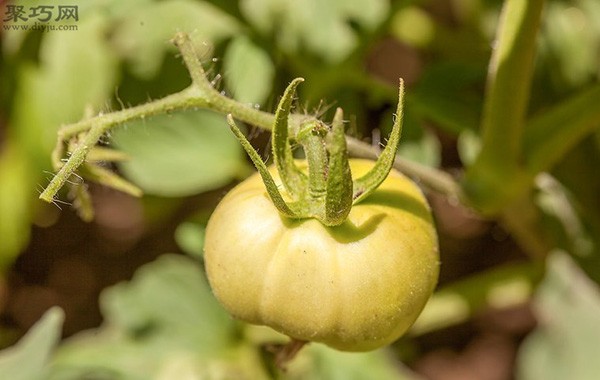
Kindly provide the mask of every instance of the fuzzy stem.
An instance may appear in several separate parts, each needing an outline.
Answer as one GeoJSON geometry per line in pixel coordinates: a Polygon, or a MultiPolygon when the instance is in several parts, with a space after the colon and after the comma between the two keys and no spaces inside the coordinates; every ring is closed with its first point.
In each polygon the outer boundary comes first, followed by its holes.
{"type": "Polygon", "coordinates": [[[90,130],[82,141],[78,145],[67,162],[53,178],[50,183],[42,193],[39,198],[47,202],[52,202],[55,195],[77,168],[82,165],[85,160],[86,156],[89,151],[97,142],[104,132],[102,124],[93,124],[90,130]]]}
{"type": "MultiPolygon", "coordinates": [[[[192,108],[202,108],[225,114],[230,114],[236,119],[270,131],[276,118],[273,114],[258,110],[224,96],[213,88],[208,81],[194,50],[193,45],[185,34],[179,34],[174,37],[174,42],[180,50],[193,82],[190,87],[161,99],[130,108],[105,114],[100,114],[63,127],[59,130],[57,144],[52,157],[58,172],[39,198],[47,202],[51,202],[60,188],[86,159],[88,153],[102,135],[113,128],[134,120],[143,119],[154,115],[192,108]],[[85,134],[77,149],[70,156],[65,164],[61,166],[62,162],[63,144],[81,133],[85,134]]],[[[394,167],[421,181],[426,186],[446,194],[458,194],[458,188],[452,178],[444,172],[396,158],[394,167]]],[[[349,154],[353,156],[377,158],[377,150],[370,145],[346,136],[349,154]]],[[[289,129],[296,132],[301,124],[315,118],[303,115],[289,115],[289,129]]]]}
{"type": "Polygon", "coordinates": [[[287,365],[291,360],[295,358],[300,351],[308,342],[303,340],[292,338],[290,342],[284,346],[280,347],[275,353],[275,363],[278,368],[283,371],[287,370],[287,365]]]}

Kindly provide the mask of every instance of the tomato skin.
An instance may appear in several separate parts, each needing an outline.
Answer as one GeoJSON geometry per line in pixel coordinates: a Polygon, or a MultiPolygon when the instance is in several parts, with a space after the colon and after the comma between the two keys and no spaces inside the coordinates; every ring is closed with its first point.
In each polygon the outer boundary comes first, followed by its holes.
{"type": "MultiPolygon", "coordinates": [[[[205,263],[209,281],[215,295],[221,303],[234,317],[253,324],[265,325],[296,339],[320,342],[342,351],[367,351],[386,345],[397,339],[412,325],[435,288],[439,272],[439,261],[437,237],[428,204],[418,186],[393,169],[389,176],[373,194],[353,207],[347,220],[341,226],[327,227],[314,219],[292,220],[280,216],[269,198],[259,175],[255,174],[231,190],[216,208],[207,225],[205,244],[205,263]]],[[[354,179],[366,173],[375,163],[367,160],[351,159],[350,164],[354,179]]],[[[275,169],[269,168],[276,181],[281,182],[275,169]]]]}

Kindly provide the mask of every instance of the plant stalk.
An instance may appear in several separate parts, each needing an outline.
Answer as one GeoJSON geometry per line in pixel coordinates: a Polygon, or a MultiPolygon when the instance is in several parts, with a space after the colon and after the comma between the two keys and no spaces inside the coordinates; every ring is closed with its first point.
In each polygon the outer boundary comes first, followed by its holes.
{"type": "Polygon", "coordinates": [[[532,181],[523,166],[522,139],[533,72],[537,37],[544,0],[506,0],[503,7],[497,35],[489,67],[485,99],[481,126],[482,146],[480,153],[473,165],[468,169],[462,185],[469,203],[481,212],[488,215],[497,214],[503,207],[522,195],[532,181]]]}
{"type": "MultiPolygon", "coordinates": [[[[251,107],[229,98],[216,91],[209,82],[188,36],[178,32],[173,41],[179,48],[192,79],[192,84],[182,91],[145,104],[109,113],[97,115],[63,127],[58,131],[59,137],[53,155],[57,173],[39,197],[46,202],[52,202],[57,193],[72,174],[84,163],[91,148],[95,145],[102,135],[113,128],[134,120],[142,119],[155,115],[193,108],[202,108],[225,114],[230,114],[236,119],[269,131],[275,122],[275,115],[251,107]],[[82,134],[81,142],[69,157],[64,165],[60,166],[64,143],[82,134]]],[[[450,175],[443,172],[401,159],[396,158],[394,167],[417,179],[425,186],[448,195],[458,196],[459,188],[450,175]]],[[[351,137],[346,137],[349,155],[376,159],[379,153],[378,149],[351,137]]],[[[310,116],[294,114],[289,116],[289,127],[291,131],[298,131],[300,125],[315,118],[310,116]]]]}

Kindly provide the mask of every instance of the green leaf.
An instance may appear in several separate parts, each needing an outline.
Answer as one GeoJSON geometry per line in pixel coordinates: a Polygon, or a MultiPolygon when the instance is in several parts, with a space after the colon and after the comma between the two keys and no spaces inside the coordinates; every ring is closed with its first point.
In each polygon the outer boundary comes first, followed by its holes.
{"type": "Polygon", "coordinates": [[[131,157],[130,161],[124,162],[119,165],[125,176],[149,194],[165,196],[185,196],[217,188],[226,184],[241,173],[245,165],[239,143],[231,134],[223,117],[209,111],[189,111],[170,115],[160,115],[147,120],[130,123],[115,132],[113,141],[117,147],[131,157]]]}
{"type": "Polygon", "coordinates": [[[386,18],[390,3],[384,0],[338,0],[325,2],[317,0],[296,1],[280,0],[242,0],[239,6],[243,14],[257,29],[266,34],[274,33],[281,50],[292,53],[300,53],[305,47],[332,63],[342,61],[358,44],[358,39],[354,30],[348,21],[352,20],[362,28],[366,30],[373,30],[386,18]]]}
{"type": "Polygon", "coordinates": [[[275,68],[268,54],[250,41],[246,36],[239,36],[230,42],[225,53],[223,66],[224,78],[228,88],[232,91],[234,99],[244,103],[250,103],[254,105],[263,104],[269,95],[271,91],[273,79],[275,75],[275,68]]]}
{"type": "Polygon", "coordinates": [[[39,380],[46,379],[47,368],[51,352],[60,340],[62,324],[64,319],[64,313],[60,308],[56,307],[47,311],[44,315],[16,345],[0,352],[0,378],[14,380],[39,380]]]}
{"type": "Polygon", "coordinates": [[[237,344],[236,333],[236,324],[220,306],[214,298],[198,263],[184,256],[176,255],[165,255],[139,269],[130,283],[121,283],[103,292],[100,301],[105,323],[100,329],[80,333],[61,347],[53,364],[53,379],[105,378],[110,379],[165,379],[174,378],[177,368],[185,373],[193,373],[196,378],[219,378],[215,374],[242,371],[250,373],[258,367],[237,344]]]}
{"type": "Polygon", "coordinates": [[[120,54],[128,60],[134,73],[143,78],[148,79],[153,77],[159,69],[167,49],[174,49],[168,41],[178,32],[187,32],[190,36],[196,47],[197,52],[208,59],[211,53],[213,44],[238,32],[239,24],[235,19],[208,2],[188,0],[168,0],[166,1],[156,1],[125,14],[119,27],[115,32],[114,41],[120,54]]]}
{"type": "Polygon", "coordinates": [[[555,252],[548,258],[548,271],[544,280],[541,284],[534,301],[534,306],[539,325],[523,344],[520,351],[518,361],[518,378],[522,380],[596,379],[600,373],[600,362],[596,351],[600,337],[600,290],[576,265],[569,256],[561,252],[555,252]]]}
{"type": "Polygon", "coordinates": [[[228,346],[232,340],[233,321],[215,300],[198,264],[183,256],[165,255],[154,262],[141,268],[130,283],[122,283],[111,288],[102,294],[100,301],[104,317],[108,324],[129,334],[158,339],[171,335],[177,336],[181,343],[187,343],[196,350],[208,353],[228,346]]]}

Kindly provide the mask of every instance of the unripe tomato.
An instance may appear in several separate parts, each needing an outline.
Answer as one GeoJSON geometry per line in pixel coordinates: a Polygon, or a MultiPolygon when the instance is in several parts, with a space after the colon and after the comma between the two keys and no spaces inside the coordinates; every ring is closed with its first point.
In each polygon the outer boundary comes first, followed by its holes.
{"type": "MultiPolygon", "coordinates": [[[[363,201],[353,206],[347,220],[341,226],[327,227],[314,219],[291,220],[281,216],[272,203],[258,174],[253,175],[229,192],[216,208],[207,225],[205,245],[205,261],[209,282],[218,300],[234,317],[253,324],[266,325],[295,339],[320,342],[337,349],[347,351],[367,351],[386,345],[399,338],[414,322],[432,293],[437,282],[439,270],[438,242],[429,207],[419,188],[399,172],[392,170],[380,187],[363,201]]],[[[351,159],[350,166],[354,178],[360,177],[372,167],[374,161],[351,159]]],[[[275,181],[280,182],[276,170],[270,168],[275,181]]]]}

